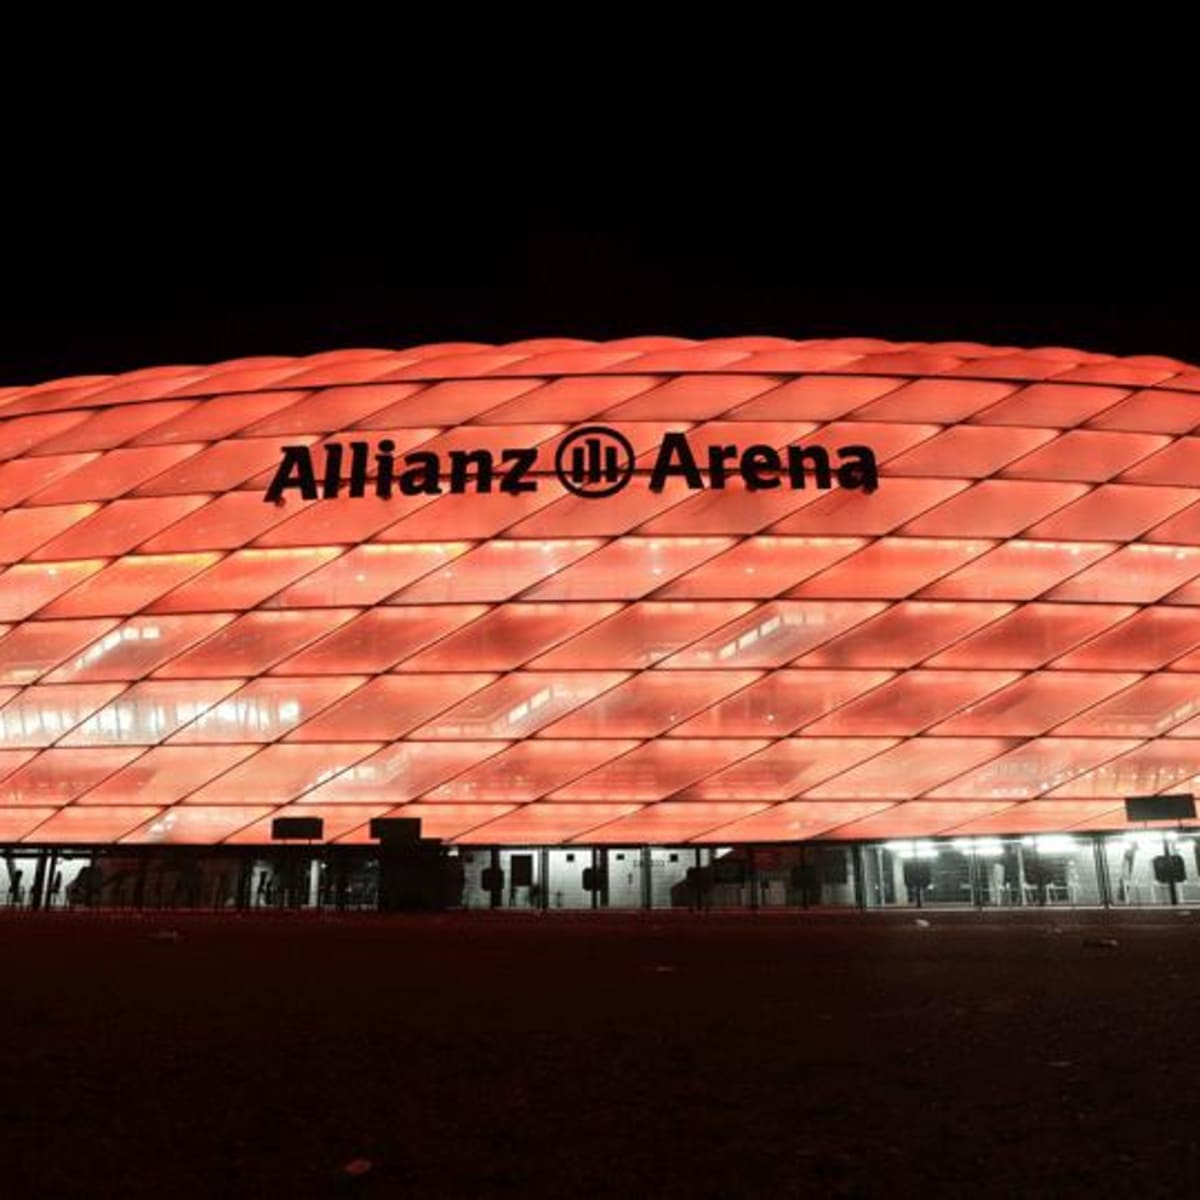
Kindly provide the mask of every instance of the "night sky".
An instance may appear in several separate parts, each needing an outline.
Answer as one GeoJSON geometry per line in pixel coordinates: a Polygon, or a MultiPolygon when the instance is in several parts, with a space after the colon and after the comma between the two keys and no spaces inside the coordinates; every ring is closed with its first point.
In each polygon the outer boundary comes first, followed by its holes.
{"type": "Polygon", "coordinates": [[[194,73],[170,67],[82,71],[49,90],[18,74],[0,82],[7,140],[0,196],[0,384],[256,354],[297,354],[348,346],[398,347],[439,340],[503,341],[534,336],[617,337],[631,334],[845,336],[1069,346],[1123,354],[1160,353],[1200,362],[1200,265],[1190,100],[1161,81],[1117,79],[1110,64],[1064,76],[1049,62],[1000,75],[987,63],[948,72],[882,58],[842,58],[746,82],[707,69],[667,87],[640,88],[614,63],[602,91],[591,77],[570,88],[566,72],[516,93],[500,68],[468,89],[463,75],[341,68],[194,73]]]}

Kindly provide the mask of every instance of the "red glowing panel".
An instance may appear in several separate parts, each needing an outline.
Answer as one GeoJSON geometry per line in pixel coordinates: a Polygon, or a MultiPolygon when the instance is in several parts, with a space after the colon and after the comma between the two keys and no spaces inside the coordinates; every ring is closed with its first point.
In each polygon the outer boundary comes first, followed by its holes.
{"type": "Polygon", "coordinates": [[[1004,753],[1013,743],[1003,738],[940,738],[912,738],[809,790],[804,795],[819,799],[913,798],[977,765],[1004,753]]]}
{"type": "Polygon", "coordinates": [[[665,539],[650,537],[630,537],[618,539],[575,563],[533,589],[528,598],[544,600],[636,599],[675,579],[701,562],[710,559],[733,544],[730,538],[684,537],[665,539]]]}
{"type": "Polygon", "coordinates": [[[189,612],[195,613],[252,607],[340,554],[337,547],[262,550],[254,549],[237,551],[153,604],[153,611],[158,613],[189,612]]]}
{"type": "MultiPolygon", "coordinates": [[[[776,801],[789,799],[824,781],[893,747],[897,743],[895,738],[823,738],[805,737],[784,739],[769,745],[687,788],[678,798],[692,800],[735,800],[776,801]]],[[[735,742],[731,745],[763,744],[735,742]]]]}
{"type": "Polygon", "coordinates": [[[303,396],[303,392],[289,391],[234,394],[208,397],[173,419],[160,423],[134,439],[133,445],[160,445],[169,443],[210,442],[227,437],[268,416],[290,406],[303,396]]]}
{"type": "Polygon", "coordinates": [[[253,824],[233,834],[226,839],[227,844],[273,844],[271,835],[273,820],[277,817],[316,817],[323,821],[323,842],[331,842],[348,834],[376,817],[386,815],[389,806],[385,804],[363,807],[325,807],[304,803],[277,810],[253,824]]]}
{"type": "Polygon", "coordinates": [[[427,425],[431,417],[445,425],[458,424],[472,420],[537,387],[539,381],[526,379],[491,379],[487,380],[457,380],[438,383],[418,391],[410,391],[390,406],[380,409],[371,416],[356,423],[355,428],[385,429],[392,425],[399,427],[427,425]]]}
{"type": "Polygon", "coordinates": [[[81,423],[88,416],[86,412],[63,412],[54,414],[32,415],[4,421],[0,426],[0,461],[18,457],[51,438],[81,423]]]}
{"type": "Polygon", "coordinates": [[[182,617],[149,617],[135,618],[109,630],[96,640],[61,664],[46,677],[46,682],[57,683],[102,680],[134,680],[142,677],[233,619],[232,614],[210,614],[182,617]]]}
{"type": "Polygon", "coordinates": [[[0,750],[0,780],[5,779],[34,756],[38,751],[31,749],[25,750],[0,750]]]}
{"type": "MultiPolygon", "coordinates": [[[[805,657],[800,665],[820,667],[910,667],[1012,611],[1014,605],[993,603],[939,603],[919,601],[905,601],[894,605],[878,616],[827,643],[805,657]]],[[[1010,666],[1006,661],[996,666],[1010,666]]]]}
{"type": "MultiPolygon", "coordinates": [[[[509,802],[532,801],[577,778],[597,766],[628,752],[639,744],[635,741],[581,740],[522,741],[426,793],[423,799],[428,802],[476,802],[490,800],[509,802]]],[[[634,798],[618,792],[612,796],[587,794],[576,798],[602,800],[626,800],[634,798]]],[[[570,795],[559,793],[568,800],[570,795]]]]}
{"type": "Polygon", "coordinates": [[[124,499],[111,502],[89,517],[60,534],[30,556],[35,562],[91,556],[114,556],[126,553],[206,503],[207,496],[186,496],[145,499],[124,499]]]}
{"type": "Polygon", "coordinates": [[[76,454],[11,460],[0,465],[0,508],[12,507],[52,481],[75,470],[96,456],[88,454],[76,454]]]}
{"type": "MultiPolygon", "coordinates": [[[[1127,470],[1122,476],[1122,482],[1146,484],[1172,484],[1194,488],[1200,478],[1200,437],[1178,438],[1157,453],[1127,470]]],[[[1154,439],[1160,444],[1166,443],[1167,439],[1154,439]]]]}
{"type": "Polygon", "coordinates": [[[1093,542],[1063,543],[1059,542],[1013,540],[1001,544],[924,589],[923,595],[929,598],[950,599],[1028,600],[1040,595],[1065,579],[1069,579],[1116,549],[1111,543],[1093,542]]]}
{"type": "Polygon", "coordinates": [[[311,674],[366,673],[386,670],[425,647],[471,623],[489,610],[481,605],[448,605],[443,607],[374,609],[363,613],[310,647],[294,655],[275,668],[274,674],[311,674]]]}
{"type": "Polygon", "coordinates": [[[1195,430],[1200,424],[1200,397],[1186,392],[1149,389],[1138,393],[1099,414],[1087,424],[1092,428],[1135,431],[1152,433],[1179,434],[1195,430]]]}
{"type": "Polygon", "coordinates": [[[262,806],[230,806],[207,808],[193,808],[180,806],[161,813],[149,822],[121,839],[122,844],[178,844],[209,845],[221,842],[243,828],[272,815],[275,810],[262,806]]]}
{"type": "Polygon", "coordinates": [[[762,740],[734,739],[720,742],[709,740],[674,739],[646,742],[639,748],[619,757],[554,793],[554,800],[626,801],[649,801],[661,799],[716,771],[762,748],[765,744],[762,740]]]}
{"type": "Polygon", "coordinates": [[[663,598],[692,599],[768,599],[816,574],[864,545],[863,539],[855,538],[786,537],[754,536],[740,541],[724,552],[716,555],[663,587],[658,595],[663,598]]]}
{"type": "Polygon", "coordinates": [[[556,539],[541,541],[496,540],[477,547],[406,588],[398,599],[405,603],[443,603],[455,601],[499,601],[504,600],[563,570],[581,557],[590,553],[604,544],[598,539],[556,539]]]}
{"type": "Polygon", "coordinates": [[[1061,722],[1136,682],[1140,676],[1134,674],[1055,671],[1032,673],[991,695],[938,725],[932,732],[939,735],[972,736],[990,734],[1001,736],[1035,736],[1044,733],[1061,722]]]}
{"type": "Polygon", "coordinates": [[[360,684],[360,677],[323,678],[316,679],[260,679],[251,682],[226,699],[208,709],[173,737],[174,744],[271,741],[283,735],[360,684]]]}
{"type": "MultiPolygon", "coordinates": [[[[982,699],[1019,677],[1016,672],[994,671],[917,671],[907,672],[806,727],[805,734],[836,736],[887,735],[915,735],[961,709],[977,706],[982,699]]],[[[995,729],[980,732],[1001,732],[995,729]]]]}
{"type": "Polygon", "coordinates": [[[1024,744],[993,760],[950,781],[929,793],[934,798],[983,798],[1012,801],[1031,798],[1058,787],[1101,763],[1136,747],[1138,741],[1123,739],[1041,738],[1024,744]]]}
{"type": "Polygon", "coordinates": [[[0,837],[5,841],[20,841],[54,815],[56,810],[51,808],[32,808],[6,809],[0,808],[0,837]]]}
{"type": "Polygon", "coordinates": [[[88,516],[94,509],[94,505],[84,504],[37,508],[20,508],[0,513],[0,564],[17,562],[67,528],[88,516]]]}
{"type": "MultiPolygon", "coordinates": [[[[629,606],[604,623],[589,622],[582,633],[556,650],[537,659],[531,666],[539,670],[579,670],[608,668],[629,669],[649,667],[752,607],[748,602],[666,602],[644,601],[629,606]]],[[[616,605],[604,606],[615,610],[616,605]]]]}
{"type": "MultiPolygon", "coordinates": [[[[959,536],[988,537],[1012,536],[1037,521],[1083,495],[1087,490],[1084,484],[1006,480],[984,480],[909,523],[904,528],[905,534],[945,537],[959,536]]],[[[1047,532],[1044,536],[1056,536],[1047,532]]]]}
{"type": "Polygon", "coordinates": [[[614,844],[633,844],[644,843],[671,844],[680,842],[713,840],[709,835],[736,820],[747,817],[760,810],[762,806],[754,803],[667,802],[649,805],[630,815],[588,831],[576,840],[614,844]]]}
{"type": "Polygon", "coordinates": [[[640,673],[544,729],[543,737],[653,737],[670,730],[694,714],[758,679],[759,672],[670,671],[640,673]]]}
{"type": "Polygon", "coordinates": [[[1056,539],[1125,540],[1134,538],[1195,501],[1195,491],[1189,488],[1105,484],[1051,516],[1031,527],[1027,532],[1030,537],[1056,539]]]}
{"type": "Polygon", "coordinates": [[[36,493],[31,502],[37,504],[56,504],[106,500],[128,493],[138,485],[160,474],[184,460],[193,458],[201,448],[194,445],[167,446],[120,449],[110,451],[36,493]]]}
{"type": "MultiPolygon", "coordinates": [[[[1088,670],[1156,670],[1177,659],[1200,644],[1200,622],[1191,610],[1179,608],[1147,608],[1071,653],[1055,661],[1053,667],[1088,670]]],[[[1190,669],[1184,660],[1175,665],[1182,670],[1190,669]]]]}
{"type": "MultiPolygon", "coordinates": [[[[442,712],[418,730],[414,736],[421,739],[510,739],[529,736],[622,682],[628,675],[624,672],[589,671],[577,673],[514,672],[492,683],[492,677],[483,677],[483,684],[465,699],[442,712]]],[[[414,681],[418,676],[405,676],[414,681]]]]}
{"type": "Polygon", "coordinates": [[[226,625],[201,644],[169,661],[155,673],[162,678],[229,678],[259,674],[358,615],[355,609],[328,609],[318,612],[277,611],[248,613],[226,625]]]}
{"type": "MultiPolygon", "coordinates": [[[[992,668],[1036,668],[1110,628],[1137,610],[1127,606],[1033,603],[1022,607],[932,658],[929,665],[939,667],[992,668]]],[[[1061,661],[1060,666],[1081,666],[1085,664],[1070,659],[1061,661]]]]}
{"type": "Polygon", "coordinates": [[[0,621],[19,620],[31,615],[50,601],[99,570],[105,565],[103,560],[85,560],[66,563],[18,564],[0,572],[0,621]]]}
{"type": "Polygon", "coordinates": [[[985,553],[994,543],[981,540],[902,538],[887,538],[874,543],[823,571],[792,590],[788,595],[798,597],[859,598],[902,598],[985,553]]]}
{"type": "Polygon", "coordinates": [[[825,836],[832,840],[929,837],[956,831],[968,821],[979,819],[1001,810],[1005,805],[995,801],[961,800],[945,802],[920,800],[901,803],[828,831],[825,836]]]}
{"type": "Polygon", "coordinates": [[[479,419],[483,424],[518,424],[550,421],[574,424],[588,419],[658,385],[662,380],[653,376],[629,376],[567,378],[555,380],[528,391],[482,414],[479,419]]]}
{"type": "Polygon", "coordinates": [[[225,746],[159,747],[148,750],[122,769],[110,775],[80,798],[80,804],[122,805],[138,801],[166,805],[173,804],[256,752],[258,748],[251,745],[225,746]]]}
{"type": "Polygon", "coordinates": [[[246,439],[224,442],[207,448],[189,447],[188,452],[177,465],[148,480],[137,489],[137,494],[151,496],[226,491],[236,487],[262,471],[275,468],[281,460],[281,445],[276,439],[246,439]]]}
{"type": "Polygon", "coordinates": [[[234,549],[244,545],[264,531],[281,522],[290,515],[287,508],[265,503],[260,493],[234,492],[217,497],[154,537],[143,543],[140,549],[148,553],[213,549],[234,549]]]}
{"type": "Polygon", "coordinates": [[[411,581],[432,572],[466,552],[471,547],[469,542],[430,544],[360,545],[298,581],[271,601],[273,606],[322,606],[330,604],[368,605],[381,601],[411,581]]]}
{"type": "Polygon", "coordinates": [[[882,603],[861,601],[773,601],[759,606],[667,660],[663,666],[713,668],[778,667],[875,615],[885,607],[882,603]]]}
{"type": "MultiPolygon", "coordinates": [[[[513,537],[532,538],[618,536],[650,520],[657,514],[678,504],[685,495],[692,495],[671,487],[658,494],[650,491],[648,475],[635,475],[624,489],[599,503],[595,498],[565,495],[507,528],[513,537]]],[[[700,529],[687,529],[689,533],[707,532],[700,529]]]]}
{"type": "MultiPolygon", "coordinates": [[[[929,479],[892,477],[885,472],[878,489],[872,493],[837,488],[828,493],[815,493],[815,501],[775,524],[771,531],[776,534],[849,535],[877,536],[891,532],[910,520],[967,488],[970,484],[965,479],[929,479]]],[[[959,535],[967,530],[954,530],[959,535]]]]}
{"type": "Polygon", "coordinates": [[[660,419],[664,414],[687,420],[711,419],[774,388],[779,380],[766,376],[713,374],[709,375],[681,376],[615,406],[602,414],[605,419],[634,420],[660,419]]]}
{"type": "Polygon", "coordinates": [[[50,618],[104,616],[119,616],[137,611],[219,560],[218,553],[201,554],[151,555],[130,556],[116,561],[46,606],[40,615],[50,618]]]}
{"type": "Polygon", "coordinates": [[[518,666],[614,612],[618,606],[614,604],[515,604],[496,609],[405,662],[405,670],[508,670],[518,666]]]}
{"type": "Polygon", "coordinates": [[[355,499],[344,494],[336,499],[325,499],[308,502],[288,501],[285,507],[297,509],[294,516],[260,535],[257,545],[267,547],[296,546],[326,546],[338,544],[353,544],[368,538],[395,522],[399,514],[396,502],[391,499],[383,499],[370,494],[355,499]]]}
{"type": "Polygon", "coordinates": [[[1014,391],[1013,385],[996,382],[959,379],[924,379],[911,382],[859,408],[854,415],[856,419],[901,422],[936,421],[948,424],[964,420],[979,411],[999,403],[1014,391]]]}
{"type": "Polygon", "coordinates": [[[312,393],[243,430],[244,436],[254,438],[294,438],[298,435],[332,433],[366,420],[400,400],[420,390],[419,385],[393,384],[392,385],[335,387],[312,393]]]}
{"type": "Polygon", "coordinates": [[[1003,470],[1004,477],[1040,480],[1068,480],[1103,483],[1167,444],[1168,439],[1147,434],[1104,432],[1089,430],[1072,430],[1003,470]]]}
{"type": "Polygon", "coordinates": [[[327,803],[401,803],[415,798],[464,771],[503,751],[507,742],[423,742],[407,740],[384,748],[350,766],[308,794],[308,801],[327,803]]]}
{"type": "Polygon", "coordinates": [[[294,745],[268,745],[186,798],[187,804],[285,803],[328,781],[379,747],[368,743],[294,745]]]}
{"type": "Polygon", "coordinates": [[[738,406],[731,415],[737,420],[834,420],[901,386],[903,380],[887,378],[812,375],[786,382],[738,406]]]}
{"type": "Polygon", "coordinates": [[[422,837],[460,841],[466,844],[485,843],[491,840],[476,832],[512,809],[511,804],[487,804],[441,805],[409,804],[397,809],[388,815],[420,819],[422,837]]]}
{"type": "Polygon", "coordinates": [[[1043,426],[1063,429],[1079,425],[1121,401],[1129,395],[1128,391],[1119,388],[1040,383],[1024,388],[975,415],[971,421],[987,424],[1027,425],[1033,416],[1043,426]]]}
{"type": "Polygon", "coordinates": [[[1054,732],[1061,735],[1096,736],[1158,737],[1200,712],[1200,674],[1171,673],[1150,675],[1057,728],[1054,732]]]}
{"type": "Polygon", "coordinates": [[[146,805],[115,807],[90,807],[70,806],[59,810],[51,817],[25,834],[22,840],[29,843],[94,844],[112,843],[157,816],[160,810],[146,805]]]}
{"type": "Polygon", "coordinates": [[[56,807],[66,804],[124,766],[140,752],[136,748],[109,747],[90,749],[50,749],[44,751],[0,782],[0,805],[52,805],[56,807]]]}
{"type": "MultiPolygon", "coordinates": [[[[471,454],[477,451],[488,452],[493,460],[493,488],[497,493],[507,468],[502,459],[502,454],[514,447],[544,447],[539,455],[539,469],[546,470],[545,463],[553,461],[553,450],[542,445],[567,431],[560,424],[545,424],[518,426],[498,426],[465,424],[442,432],[421,446],[422,451],[438,454],[444,459],[453,452],[471,454]]],[[[479,477],[479,466],[472,464],[467,467],[468,475],[473,479],[479,477]]]]}
{"type": "Polygon", "coordinates": [[[949,428],[893,459],[888,466],[888,475],[923,476],[939,476],[978,479],[991,475],[1011,462],[1055,437],[1055,431],[1035,428],[960,425],[949,428]]]}
{"type": "MultiPolygon", "coordinates": [[[[840,705],[882,683],[892,676],[889,671],[829,671],[806,669],[774,671],[761,677],[758,681],[737,691],[668,732],[673,735],[696,737],[776,737],[788,734],[831,711],[840,705]]],[[[741,673],[729,672],[736,679],[741,673]]]]}
{"type": "Polygon", "coordinates": [[[0,640],[0,684],[28,684],[55,667],[109,630],[116,622],[111,620],[28,622],[14,628],[0,640]]]}
{"type": "MultiPolygon", "coordinates": [[[[544,478],[536,491],[509,496],[469,493],[414,497],[390,501],[394,509],[393,522],[374,539],[381,542],[429,542],[464,539],[476,540],[490,538],[524,523],[524,519],[554,504],[563,493],[562,485],[544,478]]],[[[572,535],[576,530],[565,528],[557,530],[558,534],[572,535]]]]}
{"type": "Polygon", "coordinates": [[[172,682],[141,682],[134,685],[79,725],[59,742],[64,746],[127,744],[151,745],[161,741],[208,710],[239,686],[239,681],[186,681],[172,682]]]}
{"type": "Polygon", "coordinates": [[[729,480],[722,489],[691,491],[677,480],[669,480],[661,496],[669,499],[669,508],[638,527],[640,532],[657,536],[698,534],[743,535],[755,533],[829,494],[813,487],[806,490],[795,490],[786,486],[773,490],[752,490],[739,478],[729,480]]]}
{"type": "Polygon", "coordinates": [[[438,713],[485,686],[494,677],[482,674],[458,673],[449,675],[428,675],[382,676],[371,680],[317,716],[310,719],[288,736],[288,741],[386,741],[404,736],[438,713]]]}
{"type": "Polygon", "coordinates": [[[122,690],[123,684],[86,684],[69,687],[55,686],[34,686],[19,692],[0,708],[0,745],[6,748],[48,746],[96,711],[122,690]]]}
{"type": "Polygon", "coordinates": [[[1200,548],[1135,544],[1123,548],[1054,589],[1050,599],[1149,603],[1159,599],[1200,574],[1200,548]]]}
{"type": "MultiPolygon", "coordinates": [[[[608,824],[614,818],[637,812],[640,806],[636,804],[563,804],[540,802],[522,806],[472,831],[470,841],[502,845],[533,845],[564,842],[579,838],[595,827],[608,824]]],[[[406,808],[400,815],[408,813],[406,808]]]]}
{"type": "Polygon", "coordinates": [[[800,841],[818,837],[832,829],[892,806],[890,801],[802,801],[781,803],[712,831],[712,837],[726,844],[750,842],[800,841]]]}
{"type": "Polygon", "coordinates": [[[1166,791],[1197,773],[1197,765],[1200,761],[1200,740],[1164,739],[1140,747],[1102,764],[1055,789],[1050,795],[1055,798],[1066,797],[1109,797],[1118,801],[1128,796],[1145,795],[1166,791]]]}
{"type": "MultiPolygon", "coordinates": [[[[1113,811],[1113,800],[1046,800],[1036,799],[1009,805],[997,812],[965,823],[952,832],[961,835],[995,835],[1060,831],[1070,829],[1083,822],[1113,811]]],[[[1122,807],[1118,824],[1124,824],[1124,813],[1122,807]]]]}
{"type": "Polygon", "coordinates": [[[1153,529],[1146,535],[1144,540],[1155,543],[1168,543],[1190,545],[1200,544],[1200,502],[1186,508],[1153,529]]]}
{"type": "Polygon", "coordinates": [[[38,454],[107,450],[113,449],[144,432],[178,417],[191,408],[197,402],[180,400],[115,407],[91,413],[85,420],[59,435],[41,443],[38,447],[38,454]]]}

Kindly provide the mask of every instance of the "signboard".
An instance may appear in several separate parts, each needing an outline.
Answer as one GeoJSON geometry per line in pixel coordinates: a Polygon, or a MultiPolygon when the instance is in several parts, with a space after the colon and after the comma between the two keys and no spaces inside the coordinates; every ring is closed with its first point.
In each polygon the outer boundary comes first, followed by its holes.
{"type": "Polygon", "coordinates": [[[1128,821],[1184,820],[1196,817],[1194,796],[1190,794],[1171,794],[1130,797],[1125,800],[1126,817],[1128,821]]]}

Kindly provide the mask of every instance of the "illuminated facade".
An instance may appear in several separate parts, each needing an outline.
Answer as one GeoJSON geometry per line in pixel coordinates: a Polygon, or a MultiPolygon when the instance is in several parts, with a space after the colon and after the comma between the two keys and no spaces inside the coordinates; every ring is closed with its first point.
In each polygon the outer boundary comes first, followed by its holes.
{"type": "Polygon", "coordinates": [[[265,845],[276,815],[320,815],[328,843],[362,846],[372,816],[419,815],[425,833],[461,847],[707,847],[944,838],[987,839],[1122,829],[1125,795],[1194,789],[1200,758],[1200,371],[1164,358],[845,340],[641,338],[603,344],[558,340],[259,359],[0,388],[0,840],[6,846],[265,845]],[[632,477],[603,495],[609,448],[559,447],[589,425],[619,436],[635,461],[632,477]]]}

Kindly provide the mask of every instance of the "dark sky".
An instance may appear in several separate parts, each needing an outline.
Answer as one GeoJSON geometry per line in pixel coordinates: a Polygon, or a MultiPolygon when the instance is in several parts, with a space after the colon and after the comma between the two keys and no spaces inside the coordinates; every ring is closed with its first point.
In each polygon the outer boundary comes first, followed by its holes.
{"type": "Polygon", "coordinates": [[[264,353],[302,353],[348,345],[401,346],[435,340],[503,341],[530,336],[714,335],[765,333],[796,337],[851,335],[1065,345],[1119,353],[1164,353],[1200,362],[1200,261],[1192,99],[1159,81],[1116,79],[1110,66],[1062,75],[1056,64],[935,70],[877,58],[846,58],[751,80],[705,69],[680,84],[638,90],[614,63],[601,92],[590,79],[573,88],[565,73],[514,93],[500,70],[469,87],[461,74],[374,72],[350,64],[307,72],[84,71],[50,92],[9,76],[0,86],[6,147],[0,186],[0,383],[264,353]]]}

